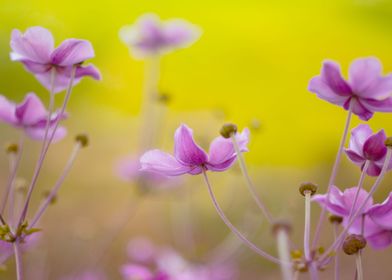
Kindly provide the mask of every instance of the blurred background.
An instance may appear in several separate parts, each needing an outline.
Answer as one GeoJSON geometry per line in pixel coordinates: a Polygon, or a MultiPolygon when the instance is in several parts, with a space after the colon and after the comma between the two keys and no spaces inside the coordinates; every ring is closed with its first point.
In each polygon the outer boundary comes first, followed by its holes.
{"type": "MultiPolygon", "coordinates": [[[[186,176],[177,189],[142,193],[135,183],[122,181],[115,172],[117,161],[137,151],[140,106],[142,101],[143,63],[131,57],[126,46],[119,41],[118,32],[123,25],[132,24],[140,15],[153,11],[163,19],[183,18],[201,27],[203,35],[192,47],[171,53],[162,59],[160,90],[170,96],[159,138],[159,147],[171,152],[173,145],[173,134],[179,123],[186,123],[194,129],[196,138],[204,148],[216,136],[222,124],[229,121],[251,129],[250,152],[246,154],[251,174],[264,200],[275,216],[292,220],[294,225],[293,240],[298,247],[302,247],[303,201],[298,192],[299,183],[312,180],[325,190],[347,113],[339,107],[326,103],[307,91],[309,79],[319,73],[322,61],[327,58],[339,61],[345,74],[350,62],[357,57],[376,56],[382,61],[385,72],[392,72],[392,0],[269,1],[252,0],[236,1],[187,1],[181,0],[101,1],[0,0],[0,93],[19,102],[27,92],[34,91],[45,100],[49,100],[47,92],[21,64],[9,61],[10,35],[13,28],[24,30],[31,26],[40,25],[52,30],[57,44],[67,38],[82,38],[92,41],[97,57],[91,60],[102,72],[103,80],[99,82],[87,79],[74,88],[68,111],[71,117],[65,123],[69,130],[67,139],[52,147],[40,180],[40,189],[35,195],[35,206],[40,200],[40,193],[49,188],[60,174],[73,145],[73,136],[80,132],[88,132],[92,144],[81,153],[55,204],[46,214],[41,224],[44,229],[40,244],[25,255],[27,269],[41,270],[47,279],[58,279],[62,276],[97,267],[108,275],[109,279],[121,279],[118,268],[128,261],[126,251],[128,241],[139,236],[147,237],[160,245],[174,247],[189,260],[203,262],[211,251],[228,237],[229,233],[214,211],[201,177],[186,176]],[[180,239],[190,236],[195,244],[189,249],[189,241],[180,239]],[[118,231],[112,243],[107,237],[118,231]]],[[[227,172],[211,174],[211,181],[219,199],[233,222],[249,233],[257,244],[276,255],[276,250],[270,230],[250,198],[238,167],[227,172]]],[[[279,279],[279,268],[265,261],[244,248],[237,251],[233,259],[239,269],[238,279],[279,279]]],[[[389,279],[392,272],[390,250],[375,252],[367,249],[364,254],[365,277],[377,275],[377,279],[389,279]]],[[[359,170],[344,157],[337,181],[340,188],[354,186],[359,178],[359,170]]],[[[30,180],[39,150],[39,143],[28,143],[20,176],[30,180]]],[[[392,115],[376,113],[369,123],[374,130],[384,128],[392,136],[392,115]]],[[[0,125],[0,143],[16,140],[17,134],[5,125],[0,125]]],[[[351,279],[355,266],[353,258],[344,258],[344,279],[351,279]]],[[[389,174],[376,198],[381,201],[390,190],[392,178],[389,174]]],[[[0,182],[6,184],[8,166],[4,153],[0,165],[0,182]]],[[[7,269],[0,273],[0,279],[13,279],[13,261],[9,260],[7,269]]],[[[332,229],[326,224],[323,240],[325,247],[332,238],[332,229]]],[[[331,279],[332,266],[322,274],[322,279],[331,279]]],[[[314,205],[313,217],[318,218],[319,207],[314,205]]],[[[361,122],[354,116],[352,126],[361,122]]]]}

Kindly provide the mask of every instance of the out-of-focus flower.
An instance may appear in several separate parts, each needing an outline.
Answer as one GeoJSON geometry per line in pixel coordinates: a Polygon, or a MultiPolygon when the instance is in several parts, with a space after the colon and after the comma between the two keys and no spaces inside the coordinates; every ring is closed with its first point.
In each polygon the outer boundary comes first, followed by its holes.
{"type": "Polygon", "coordinates": [[[55,70],[54,89],[54,93],[64,90],[69,84],[72,74],[73,67],[76,67],[73,84],[77,84],[83,76],[89,76],[95,79],[100,79],[100,74],[97,68],[92,65],[83,66],[82,63],[86,60],[94,57],[94,51],[90,42],[85,40],[73,39],[68,39],[62,42],[60,46],[56,48],[54,46],[54,40],[50,31],[42,27],[37,26],[28,28],[24,34],[18,29],[13,30],[10,44],[12,49],[11,56],[12,61],[21,61],[27,70],[35,75],[35,76],[41,83],[45,87],[50,91],[52,87],[51,82],[52,70],[55,70]]]}
{"type": "MultiPolygon", "coordinates": [[[[15,104],[0,94],[0,120],[17,128],[22,128],[30,138],[37,140],[43,140],[48,119],[48,113],[41,101],[34,93],[29,93],[20,104],[15,104]]],[[[56,123],[66,117],[65,115],[61,115],[58,113],[53,113],[51,116],[49,126],[49,136],[52,133],[56,123]]],[[[53,140],[56,141],[60,140],[65,137],[67,130],[63,127],[59,126],[56,131],[53,140]]]]}
{"type": "MultiPolygon", "coordinates": [[[[142,168],[140,170],[154,172],[168,176],[177,176],[188,173],[194,175],[202,173],[204,169],[218,172],[227,170],[234,162],[236,158],[236,153],[231,139],[226,139],[220,136],[214,139],[210,146],[209,155],[194,142],[192,130],[185,125],[181,125],[175,132],[175,141],[174,156],[159,150],[152,150],[147,152],[141,157],[140,161],[142,168]]],[[[249,129],[244,129],[242,133],[235,135],[241,152],[247,151],[247,145],[249,138],[249,129]]]]}
{"type": "MultiPolygon", "coordinates": [[[[349,146],[345,151],[350,160],[363,169],[366,161],[369,161],[369,165],[366,171],[368,175],[373,176],[378,176],[380,173],[385,160],[387,149],[384,143],[387,137],[386,136],[384,130],[380,130],[379,132],[374,134],[369,126],[365,124],[361,124],[355,128],[351,131],[351,136],[349,146]]],[[[392,160],[388,168],[392,168],[392,160]]]]}
{"type": "Polygon", "coordinates": [[[354,61],[351,65],[349,71],[349,78],[347,82],[342,76],[339,65],[332,61],[325,61],[322,66],[321,75],[314,77],[309,84],[309,90],[317,94],[317,96],[329,102],[343,107],[347,110],[351,107],[353,113],[357,115],[363,120],[368,120],[373,116],[374,112],[392,112],[392,97],[390,97],[392,90],[392,75],[382,76],[382,66],[378,59],[374,58],[362,58],[354,61]]]}
{"type": "Polygon", "coordinates": [[[107,279],[104,275],[103,273],[96,271],[85,271],[78,275],[65,277],[66,278],[61,278],[61,280],[105,280],[107,279]]]}
{"type": "Polygon", "coordinates": [[[153,262],[155,259],[157,252],[157,250],[154,244],[148,239],[140,237],[141,238],[136,238],[130,241],[127,247],[127,251],[129,258],[135,261],[140,263],[144,263],[153,262]]]}
{"type": "Polygon", "coordinates": [[[198,27],[183,20],[179,19],[174,19],[163,22],[154,13],[141,16],[134,25],[124,26],[120,31],[120,39],[131,49],[132,53],[136,58],[140,58],[167,53],[177,49],[187,47],[196,41],[199,37],[201,32],[198,27]]]}
{"type": "MultiPolygon", "coordinates": [[[[389,198],[381,205],[377,204],[373,205],[373,200],[371,197],[365,205],[362,212],[350,227],[348,231],[351,234],[359,234],[364,236],[372,248],[377,249],[382,249],[392,245],[392,233],[391,226],[387,227],[382,226],[383,223],[379,224],[374,221],[386,221],[388,217],[383,217],[383,215],[390,206],[390,202],[389,198]]],[[[336,186],[331,186],[329,198],[327,200],[327,194],[321,195],[314,195],[312,200],[317,202],[328,211],[333,214],[343,218],[343,227],[347,225],[351,210],[357,190],[357,187],[350,188],[342,192],[336,186]]],[[[363,203],[368,196],[368,192],[362,189],[361,188],[356,202],[353,213],[355,213],[363,203]]]]}

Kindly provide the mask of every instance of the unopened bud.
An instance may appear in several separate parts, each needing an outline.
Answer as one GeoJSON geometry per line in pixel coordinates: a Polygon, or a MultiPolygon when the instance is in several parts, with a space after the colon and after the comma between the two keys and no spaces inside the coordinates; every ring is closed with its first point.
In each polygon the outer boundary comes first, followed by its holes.
{"type": "Polygon", "coordinates": [[[272,226],[272,232],[275,236],[281,230],[286,232],[289,233],[292,231],[292,227],[290,222],[285,220],[278,220],[274,222],[272,226]]]}
{"type": "Polygon", "coordinates": [[[335,224],[335,223],[337,224],[341,224],[343,220],[344,219],[340,216],[334,215],[330,215],[329,218],[330,223],[335,224]]]}
{"type": "Polygon", "coordinates": [[[299,187],[299,191],[304,197],[308,191],[309,192],[310,192],[311,197],[312,196],[316,193],[317,189],[317,185],[314,184],[310,182],[308,182],[301,184],[301,186],[299,187]]]}
{"type": "Polygon", "coordinates": [[[18,144],[14,143],[10,143],[6,145],[5,148],[7,154],[14,154],[18,153],[19,149],[19,148],[18,144]]]}
{"type": "Polygon", "coordinates": [[[87,134],[79,134],[75,137],[75,141],[79,143],[82,146],[80,147],[85,147],[89,145],[89,139],[87,134]]]}
{"type": "Polygon", "coordinates": [[[352,255],[357,253],[360,250],[366,247],[366,239],[361,235],[357,235],[353,234],[348,236],[347,236],[344,242],[342,247],[344,252],[348,255],[352,255]]]}
{"type": "Polygon", "coordinates": [[[221,136],[225,138],[229,138],[236,133],[237,133],[237,126],[234,124],[228,123],[223,125],[220,131],[221,136]]]}
{"type": "Polygon", "coordinates": [[[388,137],[384,142],[385,146],[388,148],[392,148],[392,137],[388,137]]]}

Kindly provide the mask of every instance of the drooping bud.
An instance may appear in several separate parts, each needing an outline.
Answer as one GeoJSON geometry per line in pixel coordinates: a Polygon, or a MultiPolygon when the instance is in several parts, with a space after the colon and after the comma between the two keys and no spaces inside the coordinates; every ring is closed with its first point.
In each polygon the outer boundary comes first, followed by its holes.
{"type": "Polygon", "coordinates": [[[168,104],[171,100],[171,96],[167,93],[162,93],[156,98],[158,98],[158,102],[162,103],[163,104],[168,104]]]}
{"type": "Polygon", "coordinates": [[[387,137],[385,141],[384,142],[385,146],[388,148],[392,148],[392,137],[387,137]]]}
{"type": "Polygon", "coordinates": [[[358,235],[352,234],[348,236],[347,236],[344,242],[342,247],[344,252],[348,255],[352,255],[357,253],[360,250],[364,248],[365,248],[367,243],[365,238],[361,235],[358,235]]]}
{"type": "Polygon", "coordinates": [[[75,141],[79,143],[81,146],[82,147],[87,147],[89,144],[89,138],[87,134],[81,133],[82,134],[78,134],[75,138],[75,141]]]}
{"type": "Polygon", "coordinates": [[[15,143],[10,143],[5,146],[5,150],[7,154],[14,154],[18,153],[19,149],[19,145],[15,143]]]}
{"type": "Polygon", "coordinates": [[[304,196],[309,192],[312,197],[316,192],[317,190],[317,185],[314,184],[310,182],[304,182],[306,183],[302,183],[299,188],[299,192],[304,196]]]}
{"type": "Polygon", "coordinates": [[[288,233],[291,233],[292,229],[291,223],[289,221],[285,220],[278,220],[274,222],[272,226],[272,232],[275,236],[278,232],[278,231],[283,230],[288,233]]]}
{"type": "Polygon", "coordinates": [[[220,131],[221,136],[225,138],[229,138],[236,133],[237,133],[237,127],[236,125],[231,123],[228,123],[223,125],[220,131]]]}
{"type": "Polygon", "coordinates": [[[335,224],[341,224],[343,220],[344,219],[340,216],[334,215],[330,215],[329,218],[330,223],[335,224]]]}

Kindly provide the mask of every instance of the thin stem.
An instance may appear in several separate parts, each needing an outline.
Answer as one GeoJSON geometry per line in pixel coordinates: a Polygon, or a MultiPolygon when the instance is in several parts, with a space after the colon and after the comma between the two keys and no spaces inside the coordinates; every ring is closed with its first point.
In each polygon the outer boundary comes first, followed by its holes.
{"type": "Polygon", "coordinates": [[[349,220],[350,220],[354,212],[355,208],[359,195],[360,192],[363,187],[364,180],[366,176],[366,173],[368,169],[370,163],[371,162],[367,160],[364,165],[359,181],[352,206],[350,210],[349,220]]]}
{"type": "Polygon", "coordinates": [[[357,255],[355,256],[356,260],[356,268],[357,276],[357,280],[363,280],[363,268],[362,264],[361,251],[360,251],[354,255],[357,255]]]}
{"type": "Polygon", "coordinates": [[[244,158],[241,151],[240,150],[237,140],[234,134],[232,134],[231,137],[233,144],[238,160],[242,173],[244,177],[249,190],[253,198],[257,205],[264,215],[269,223],[271,224],[272,220],[271,214],[269,212],[257,193],[256,189],[248,173],[248,172],[244,158]]]}
{"type": "MultiPolygon", "coordinates": [[[[338,168],[340,164],[341,157],[343,150],[344,145],[346,141],[347,136],[351,120],[352,114],[352,102],[350,102],[350,104],[346,121],[344,128],[343,134],[341,140],[335,160],[332,170],[332,172],[328,183],[327,190],[327,199],[329,199],[331,184],[332,186],[335,182],[336,177],[338,168]]],[[[326,209],[322,208],[321,212],[316,229],[312,245],[313,248],[316,248],[319,240],[322,226],[324,222],[324,220],[326,216],[326,209]]]]}
{"type": "Polygon", "coordinates": [[[13,154],[10,155],[10,175],[6,186],[6,190],[1,203],[0,213],[3,214],[5,209],[12,189],[16,178],[17,172],[19,168],[22,155],[23,154],[24,142],[25,139],[24,134],[21,134],[19,141],[18,147],[18,151],[16,156],[13,154]]]}
{"type": "MultiPolygon", "coordinates": [[[[339,252],[336,252],[335,256],[334,257],[335,264],[334,265],[334,272],[335,280],[339,280],[340,278],[340,273],[339,256],[339,252]]],[[[338,236],[338,223],[334,222],[336,223],[333,223],[334,233],[334,239],[336,242],[336,240],[338,236]]]]}
{"type": "Polygon", "coordinates": [[[156,128],[156,120],[154,104],[156,104],[157,99],[158,95],[158,89],[160,66],[160,56],[158,55],[152,57],[146,61],[145,68],[144,87],[143,100],[141,112],[142,120],[141,119],[140,138],[140,147],[141,153],[148,149],[153,145],[153,139],[154,132],[156,128]]]}
{"type": "Polygon", "coordinates": [[[238,238],[242,240],[245,245],[257,254],[277,264],[281,264],[282,262],[278,259],[265,252],[259,248],[245,237],[228,219],[219,205],[213,192],[205,170],[203,170],[203,174],[205,182],[207,186],[209,194],[212,200],[214,206],[218,214],[222,220],[226,225],[238,238]]]}
{"type": "Polygon", "coordinates": [[[77,142],[74,147],[74,148],[64,169],[62,174],[52,189],[49,194],[43,202],[40,207],[33,219],[29,227],[29,228],[33,228],[34,226],[39,220],[45,211],[57,194],[64,181],[68,175],[71,170],[74,163],[79,152],[81,148],[81,143],[77,142]]]}
{"type": "Polygon", "coordinates": [[[22,280],[24,279],[23,274],[22,262],[22,258],[20,248],[20,244],[18,240],[17,239],[14,243],[13,241],[13,246],[15,259],[16,271],[17,280],[22,280]]]}
{"type": "Polygon", "coordinates": [[[65,109],[68,104],[71,94],[76,71],[76,66],[73,66],[70,79],[61,110],[60,110],[58,119],[56,120],[55,125],[51,134],[47,142],[43,147],[42,155],[39,159],[32,179],[29,187],[24,207],[22,211],[21,215],[19,219],[18,226],[22,224],[27,214],[28,209],[33,191],[36,185],[40,172],[42,168],[45,157],[52,142],[58,127],[62,116],[64,115],[65,109]]]}
{"type": "Polygon", "coordinates": [[[312,260],[310,246],[310,228],[311,218],[310,220],[311,214],[311,192],[309,191],[305,191],[305,216],[304,235],[304,252],[305,258],[308,262],[312,260]]]}
{"type": "Polygon", "coordinates": [[[279,258],[282,262],[281,267],[282,276],[284,280],[290,280],[293,278],[293,274],[292,267],[289,263],[290,263],[290,249],[288,233],[286,229],[278,229],[277,234],[277,241],[279,258]]]}
{"type": "Polygon", "coordinates": [[[368,202],[372,197],[375,192],[378,188],[381,182],[382,181],[390,163],[392,154],[392,149],[388,148],[384,163],[380,173],[375,182],[371,188],[367,196],[360,206],[355,212],[351,219],[350,219],[345,227],[333,244],[330,246],[320,258],[320,263],[323,263],[330,253],[340,247],[341,243],[344,239],[346,234],[351,226],[358,217],[358,216],[362,214],[363,210],[366,206],[368,202]]]}
{"type": "Polygon", "coordinates": [[[317,267],[317,265],[313,261],[309,263],[309,271],[311,280],[318,280],[319,278],[317,267]]]}

